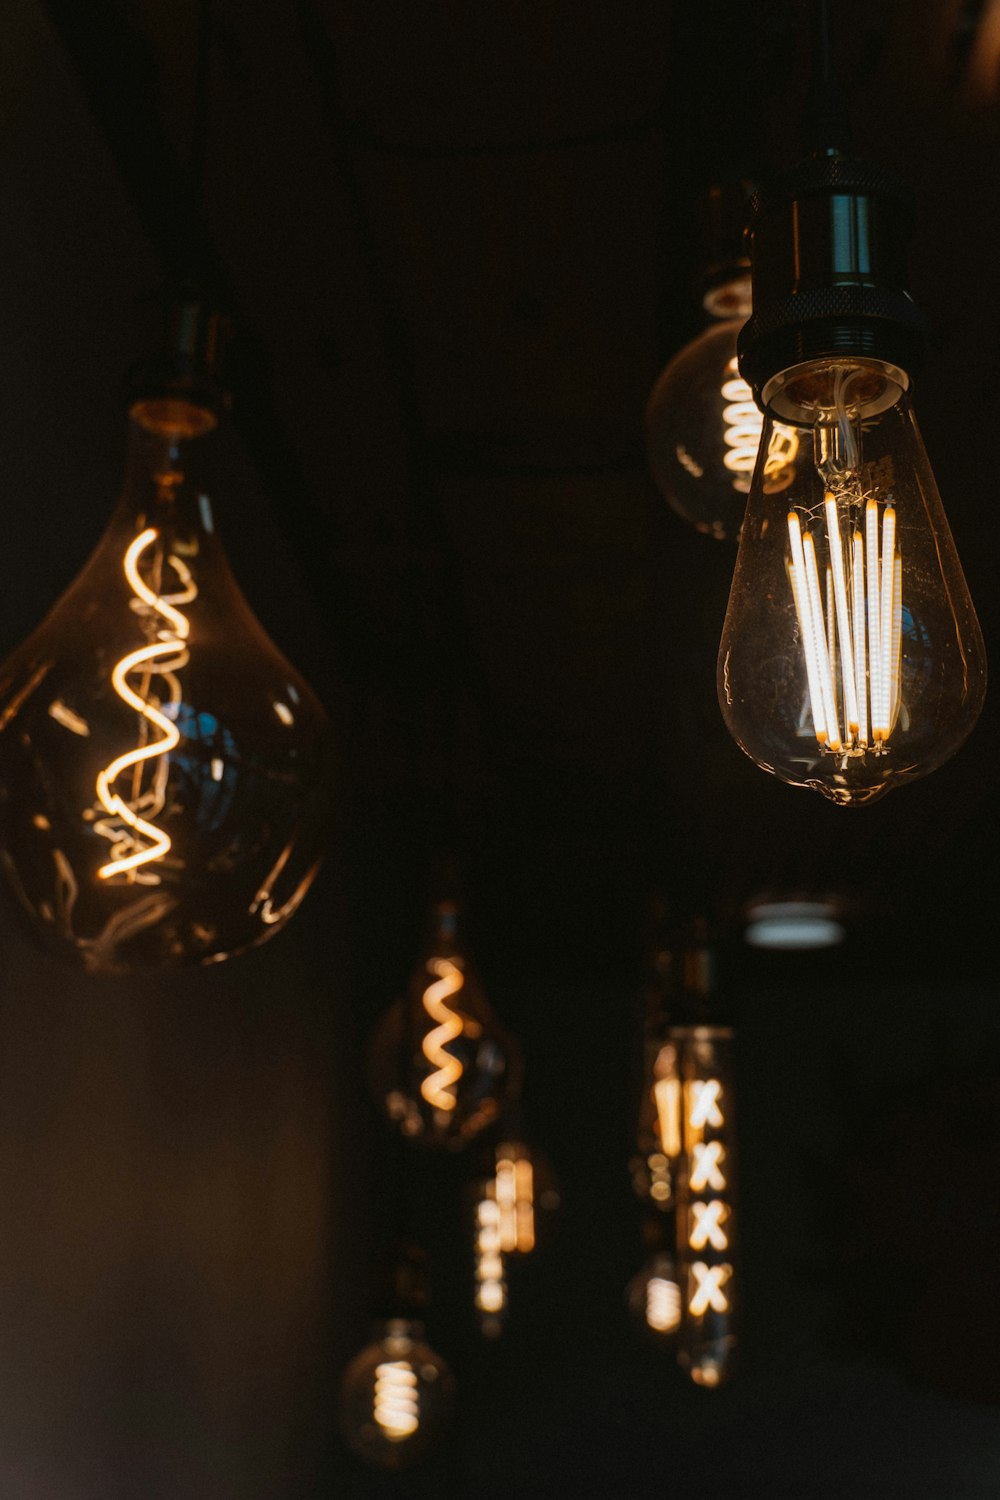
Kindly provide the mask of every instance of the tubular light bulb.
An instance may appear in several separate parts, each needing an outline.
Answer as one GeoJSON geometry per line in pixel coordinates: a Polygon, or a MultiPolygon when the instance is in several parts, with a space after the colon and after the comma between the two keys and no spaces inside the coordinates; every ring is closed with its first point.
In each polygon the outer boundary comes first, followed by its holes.
{"type": "Polygon", "coordinates": [[[0,668],[0,861],[20,906],[45,942],[97,973],[147,966],[215,962],[260,944],[280,931],[300,904],[318,869],[323,849],[329,769],[329,719],[312,690],[262,630],[233,576],[216,530],[212,495],[221,410],[201,394],[166,393],[138,398],[129,409],[129,456],[121,498],[104,535],[84,569],[36,631],[0,668]]]}
{"type": "Polygon", "coordinates": [[[418,1461],[434,1448],[446,1432],[452,1418],[455,1383],[447,1362],[426,1343],[422,1323],[409,1317],[382,1320],[373,1331],[372,1341],[354,1357],[342,1374],[338,1395],[338,1422],[345,1441],[358,1457],[373,1466],[395,1470],[418,1461]]]}
{"type": "Polygon", "coordinates": [[[412,972],[407,993],[389,1007],[374,1035],[371,1052],[372,1086],[383,1108],[405,1138],[429,1147],[459,1150],[497,1118],[517,1087],[520,1057],[514,1041],[503,1033],[486,999],[476,968],[460,933],[458,904],[449,900],[435,904],[424,949],[412,972]]]}
{"type": "Polygon", "coordinates": [[[677,1241],[682,1308],[678,1358],[694,1383],[714,1388],[729,1376],[736,1343],[735,1319],[734,1122],[731,1058],[733,1035],[729,1027],[695,1026],[678,1035],[683,1057],[683,1160],[678,1198],[677,1241]]]}
{"type": "Polygon", "coordinates": [[[763,769],[794,785],[814,788],[839,805],[867,805],[893,787],[932,772],[960,747],[978,718],[985,694],[986,666],[983,638],[909,400],[907,375],[879,359],[821,358],[783,371],[769,382],[763,394],[767,410],[758,465],[749,497],[719,653],[718,692],[724,720],[740,747],[763,769]],[[779,419],[800,434],[790,483],[780,494],[769,493],[763,477],[779,419]]]}

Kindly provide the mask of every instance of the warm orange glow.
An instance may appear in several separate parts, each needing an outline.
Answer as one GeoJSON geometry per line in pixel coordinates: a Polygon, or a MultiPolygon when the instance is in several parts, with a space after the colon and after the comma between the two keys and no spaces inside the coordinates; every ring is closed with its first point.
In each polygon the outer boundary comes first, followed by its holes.
{"type": "Polygon", "coordinates": [[[498,1149],[495,1178],[495,1193],[500,1215],[500,1230],[501,1248],[504,1253],[529,1253],[535,1246],[534,1201],[534,1172],[530,1158],[522,1154],[512,1154],[517,1149],[502,1145],[498,1149]]]}
{"type": "Polygon", "coordinates": [[[689,1303],[689,1311],[692,1317],[702,1317],[709,1309],[720,1314],[729,1312],[729,1303],[724,1287],[732,1275],[732,1268],[726,1264],[711,1266],[697,1260],[690,1268],[695,1284],[689,1303]]]}
{"type": "Polygon", "coordinates": [[[706,1143],[697,1143],[693,1146],[689,1185],[691,1192],[703,1192],[707,1188],[715,1192],[724,1192],[727,1186],[722,1167],[726,1153],[723,1145],[719,1140],[706,1143]]]}
{"type": "Polygon", "coordinates": [[[700,1132],[709,1126],[715,1129],[722,1128],[724,1122],[721,1107],[722,1084],[717,1078],[702,1080],[694,1080],[689,1086],[689,1122],[691,1130],[700,1132]]]}
{"type": "Polygon", "coordinates": [[[646,1320],[649,1327],[657,1333],[669,1333],[678,1327],[681,1319],[681,1297],[680,1290],[676,1282],[660,1277],[653,1277],[648,1281],[646,1299],[646,1320]]]}
{"type": "Polygon", "coordinates": [[[494,1196],[495,1184],[491,1182],[486,1184],[485,1196],[478,1202],[475,1247],[476,1305],[484,1314],[497,1315],[506,1308],[507,1292],[501,1233],[501,1209],[494,1196]]]}
{"type": "Polygon", "coordinates": [[[422,1048],[425,1057],[435,1070],[420,1082],[421,1094],[433,1108],[451,1112],[456,1106],[455,1088],[463,1073],[463,1064],[446,1049],[447,1045],[463,1034],[463,1019],[445,1002],[463,988],[464,977],[459,964],[450,959],[436,957],[429,960],[428,967],[439,978],[424,989],[422,1000],[428,1016],[438,1024],[423,1037],[422,1048]]]}
{"type": "Polygon", "coordinates": [[[374,1386],[373,1417],[389,1441],[400,1441],[412,1435],[419,1427],[419,1400],[417,1375],[408,1361],[399,1360],[380,1363],[376,1368],[374,1386]]]}
{"type": "Polygon", "coordinates": [[[660,1142],[664,1153],[667,1158],[673,1159],[679,1156],[682,1148],[680,1121],[681,1114],[680,1103],[680,1079],[676,1075],[656,1078],[653,1088],[660,1142]]]}
{"type": "Polygon", "coordinates": [[[692,1223],[689,1235],[689,1247],[694,1250],[701,1250],[708,1244],[714,1249],[721,1251],[728,1249],[728,1239],[724,1225],[729,1216],[728,1206],[720,1200],[714,1199],[707,1202],[695,1202],[691,1204],[692,1223]]]}
{"type": "MultiPolygon", "coordinates": [[[[148,586],[139,573],[139,561],[159,536],[157,528],[148,528],[137,536],[126,551],[123,570],[136,598],[135,610],[147,620],[160,619],[155,640],[125,656],[112,670],[113,689],[161,736],[122,754],[97,775],[97,798],[112,822],[101,820],[94,828],[112,841],[112,858],[96,872],[102,879],[137,870],[166,855],[171,846],[170,836],[149,820],[161,812],[165,803],[169,752],[180,742],[178,727],[161,710],[165,703],[175,709],[182,699],[177,674],[189,660],[186,642],[191,625],[175,605],[189,602],[198,595],[189,568],[172,553],[168,561],[183,585],[180,593],[164,597],[148,586]],[[133,771],[130,796],[126,798],[114,789],[117,779],[131,767],[133,771]],[[165,699],[150,694],[150,679],[155,673],[166,687],[165,699]],[[157,762],[151,785],[144,789],[142,768],[146,762],[157,762]],[[141,692],[129,686],[129,675],[141,670],[141,692]]],[[[146,870],[138,879],[158,884],[159,876],[146,870]]]]}

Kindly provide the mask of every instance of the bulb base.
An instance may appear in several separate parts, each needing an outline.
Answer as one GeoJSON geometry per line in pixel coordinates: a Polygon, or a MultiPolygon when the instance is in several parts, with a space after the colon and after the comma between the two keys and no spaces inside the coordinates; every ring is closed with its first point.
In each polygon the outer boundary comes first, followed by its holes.
{"type": "Polygon", "coordinates": [[[911,376],[922,366],[928,339],[927,320],[910,295],[907,283],[906,248],[914,223],[914,203],[907,187],[884,167],[837,154],[816,154],[752,194],[747,207],[747,233],[752,265],[753,312],[738,336],[739,370],[764,410],[763,389],[784,369],[826,357],[852,355],[895,365],[911,376]]]}
{"type": "Polygon", "coordinates": [[[222,377],[222,364],[230,329],[228,317],[201,295],[196,287],[182,286],[159,291],[151,300],[159,305],[161,318],[158,349],[153,355],[138,362],[127,371],[123,383],[123,397],[128,410],[140,405],[153,409],[171,402],[191,408],[199,408],[216,418],[230,407],[231,395],[222,377]]]}

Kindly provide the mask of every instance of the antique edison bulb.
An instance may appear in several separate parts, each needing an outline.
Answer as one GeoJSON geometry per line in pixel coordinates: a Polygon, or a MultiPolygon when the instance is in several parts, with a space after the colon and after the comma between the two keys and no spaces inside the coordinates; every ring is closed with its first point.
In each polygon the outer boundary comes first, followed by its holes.
{"type": "Polygon", "coordinates": [[[956,751],[973,728],[983,703],[986,675],[982,635],[909,400],[909,377],[897,366],[852,355],[816,359],[780,372],[763,389],[767,411],[757,478],[751,489],[719,652],[718,690],[724,720],[739,745],[758,765],[792,784],[814,788],[839,805],[862,805],[893,787],[931,772],[956,751]],[[792,424],[799,434],[791,484],[781,494],[768,494],[763,476],[777,422],[792,424]]]}
{"type": "Polygon", "coordinates": [[[406,1140],[435,1149],[456,1150],[464,1147],[501,1116],[520,1088],[521,1053],[514,1039],[505,1034],[487,1000],[471,951],[461,932],[459,903],[451,898],[434,902],[423,949],[412,969],[407,991],[392,1003],[376,1029],[371,1046],[371,1082],[378,1101],[406,1140]]]}
{"type": "MultiPolygon", "coordinates": [[[[179,357],[142,374],[129,406],[127,469],[118,505],[89,562],[41,624],[0,668],[0,862],[20,906],[45,942],[95,972],[218,961],[261,943],[281,930],[304,897],[321,860],[328,779],[329,720],[314,692],[263,631],[233,576],[217,531],[213,462],[227,398],[213,379],[192,376],[179,357]]],[[[185,327],[194,344],[213,326],[189,310],[185,327]]]]}
{"type": "Polygon", "coordinates": [[[831,146],[815,151],[754,194],[747,209],[755,310],[739,333],[739,365],[765,418],[720,645],[716,683],[723,717],[736,742],[759,766],[791,784],[814,788],[838,805],[859,806],[932,771],[957,751],[975,724],[985,696],[986,664],[982,634],[911,405],[911,382],[927,351],[926,321],[906,289],[905,248],[914,220],[912,193],[893,174],[831,146]],[[766,470],[783,425],[797,434],[793,453],[781,442],[791,481],[778,493],[768,493],[766,470]]]}

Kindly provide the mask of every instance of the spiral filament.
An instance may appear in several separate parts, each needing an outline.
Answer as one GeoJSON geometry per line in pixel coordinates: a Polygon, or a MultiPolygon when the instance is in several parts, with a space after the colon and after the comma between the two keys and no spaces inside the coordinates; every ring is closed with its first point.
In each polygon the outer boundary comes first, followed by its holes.
{"type": "Polygon", "coordinates": [[[529,1253],[535,1246],[534,1171],[531,1159],[515,1147],[505,1144],[498,1147],[494,1183],[495,1198],[499,1212],[499,1230],[501,1247],[504,1253],[529,1253]]]}
{"type": "Polygon", "coordinates": [[[410,1363],[404,1359],[380,1363],[375,1370],[373,1401],[373,1417],[386,1438],[396,1443],[411,1436],[419,1428],[419,1405],[418,1378],[410,1363]]]}
{"type": "Polygon", "coordinates": [[[179,592],[164,596],[146,583],[139,571],[139,563],[160,536],[155,527],[142,531],[129,546],[124,557],[124,574],[135,596],[130,605],[143,621],[151,641],[119,660],[110,678],[117,695],[141,716],[141,743],[118,757],[97,776],[96,796],[107,817],[95,820],[94,829],[111,842],[111,858],[96,872],[103,880],[126,872],[131,880],[158,885],[160,876],[145,867],[169,853],[171,837],[153,822],[165,805],[169,755],[180,741],[179,731],[167,712],[175,712],[182,699],[178,674],[190,659],[186,644],[191,624],[176,606],[189,603],[197,596],[197,588],[185,563],[171,551],[167,560],[182,585],[179,592]],[[115,785],[126,772],[130,772],[128,795],[122,796],[115,785]],[[150,691],[154,674],[162,680],[161,697],[150,691]],[[140,686],[137,692],[128,681],[133,674],[139,674],[140,686]],[[148,766],[153,767],[151,780],[144,786],[144,774],[148,766]],[[151,730],[158,732],[159,738],[147,739],[151,730]]]}
{"type": "Polygon", "coordinates": [[[458,963],[450,959],[437,957],[429,960],[428,967],[438,978],[424,989],[422,1000],[425,1011],[436,1024],[422,1039],[423,1055],[435,1070],[423,1079],[420,1086],[422,1096],[435,1110],[452,1111],[456,1106],[455,1088],[463,1073],[462,1062],[447,1050],[449,1044],[462,1035],[464,1027],[461,1016],[447,1005],[447,1000],[463,988],[464,976],[458,963]]]}
{"type": "Polygon", "coordinates": [[[722,385],[721,392],[725,405],[722,413],[724,442],[727,450],[723,460],[726,468],[734,475],[733,487],[745,493],[749,489],[750,479],[756,462],[763,424],[763,416],[753,399],[750,387],[739,375],[737,360],[734,355],[726,366],[727,378],[722,385]]]}
{"type": "Polygon", "coordinates": [[[652,1276],[648,1282],[646,1292],[646,1307],[645,1312],[647,1324],[654,1332],[664,1334],[672,1332],[680,1324],[682,1313],[682,1306],[680,1289],[676,1282],[659,1276],[652,1276]]]}
{"type": "Polygon", "coordinates": [[[820,748],[838,754],[884,753],[899,713],[902,619],[902,560],[896,541],[896,509],[888,502],[881,511],[874,495],[865,501],[862,521],[860,503],[843,505],[829,488],[824,499],[825,535],[828,555],[822,578],[818,558],[823,542],[823,530],[803,529],[798,512],[791,510],[787,519],[790,550],[788,569],[804,654],[812,728],[820,748]],[[846,535],[841,532],[841,509],[844,513],[846,535]]]}
{"type": "MultiPolygon", "coordinates": [[[[763,426],[763,414],[756,404],[749,386],[739,374],[737,359],[734,355],[726,365],[726,378],[721,388],[724,405],[722,415],[725,451],[722,462],[733,476],[732,483],[734,489],[745,494],[749,491],[751,479],[757,460],[763,426]]],[[[764,463],[764,485],[767,492],[781,491],[790,483],[794,473],[793,465],[798,449],[798,437],[794,428],[777,423],[764,463]]]]}

